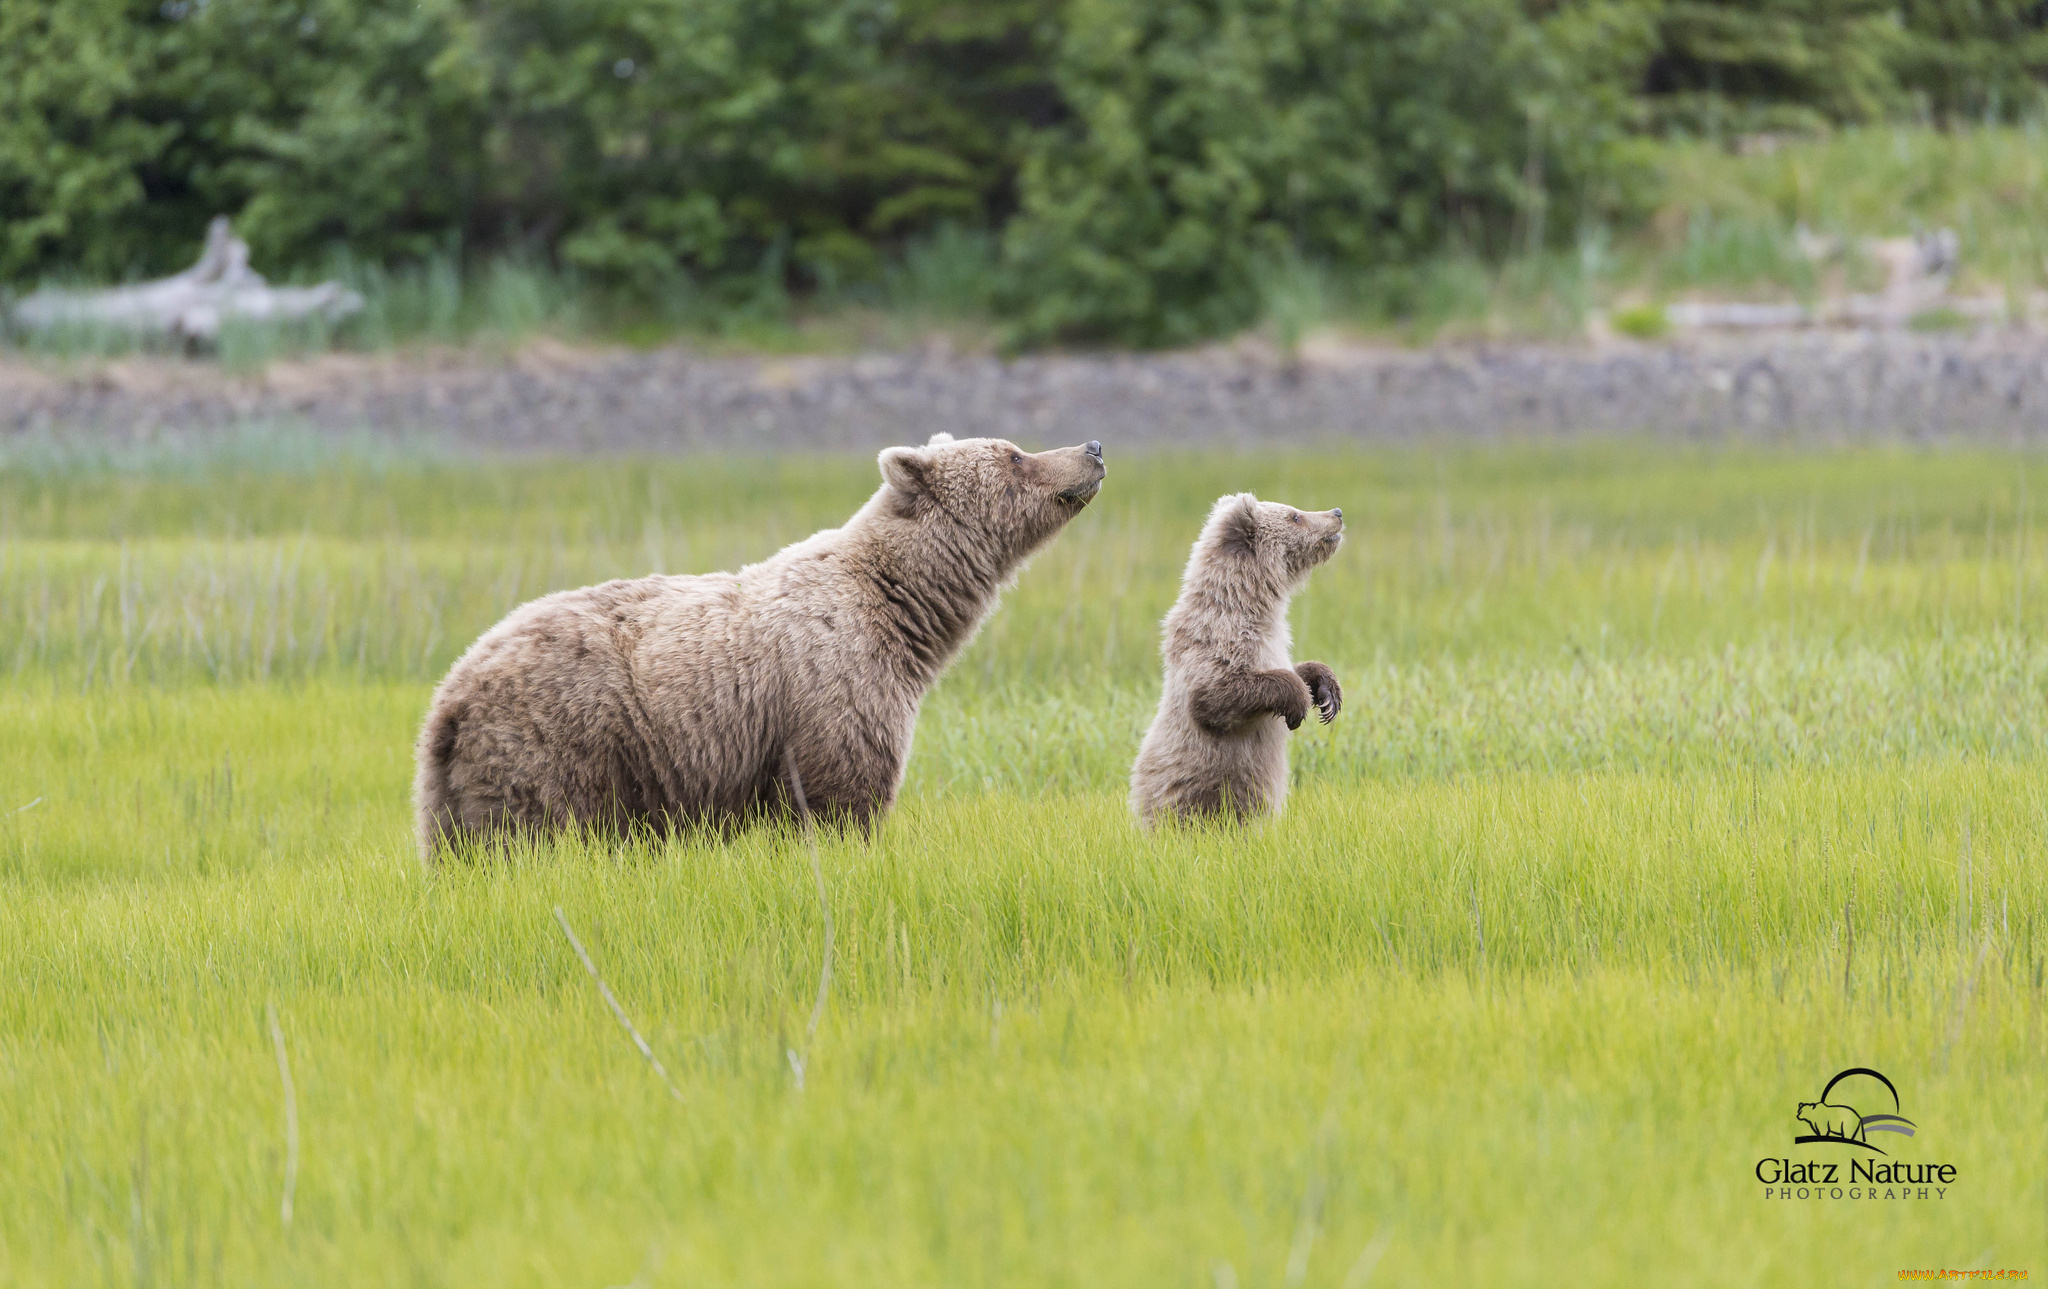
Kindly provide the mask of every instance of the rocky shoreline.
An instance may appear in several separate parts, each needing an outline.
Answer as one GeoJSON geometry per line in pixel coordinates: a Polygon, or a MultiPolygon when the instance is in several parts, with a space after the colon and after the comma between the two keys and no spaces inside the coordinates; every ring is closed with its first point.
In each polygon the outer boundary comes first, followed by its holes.
{"type": "Polygon", "coordinates": [[[1397,442],[1609,434],[1827,442],[1857,439],[1962,440],[2029,444],[2048,434],[2048,336],[2018,330],[1930,334],[1809,330],[1649,344],[1444,346],[1411,350],[1313,342],[1291,363],[1252,343],[1158,354],[1042,355],[1010,360],[929,350],[844,357],[723,356],[676,347],[644,352],[537,344],[497,358],[470,352],[324,356],[238,376],[207,362],[144,358],[65,366],[0,359],[0,437],[164,444],[252,426],[299,425],[325,433],[433,439],[457,450],[493,452],[656,452],[872,448],[937,432],[1004,435],[1031,445],[1099,439],[1110,445],[1248,445],[1272,442],[1397,442]]]}

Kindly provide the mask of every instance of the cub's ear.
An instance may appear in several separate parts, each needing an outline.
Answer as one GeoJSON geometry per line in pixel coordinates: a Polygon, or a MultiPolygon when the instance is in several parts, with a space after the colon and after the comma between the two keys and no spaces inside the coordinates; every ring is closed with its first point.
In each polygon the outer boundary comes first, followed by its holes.
{"type": "Polygon", "coordinates": [[[1226,552],[1248,554],[1254,550],[1257,534],[1257,498],[1249,492],[1220,498],[1212,512],[1212,521],[1220,547],[1226,552]]]}
{"type": "Polygon", "coordinates": [[[911,447],[890,447],[879,453],[878,462],[884,480],[899,491],[912,496],[921,495],[928,491],[928,477],[933,458],[923,449],[911,447]]]}
{"type": "Polygon", "coordinates": [[[926,446],[929,447],[950,444],[955,441],[953,436],[946,432],[937,432],[931,436],[926,446]]]}

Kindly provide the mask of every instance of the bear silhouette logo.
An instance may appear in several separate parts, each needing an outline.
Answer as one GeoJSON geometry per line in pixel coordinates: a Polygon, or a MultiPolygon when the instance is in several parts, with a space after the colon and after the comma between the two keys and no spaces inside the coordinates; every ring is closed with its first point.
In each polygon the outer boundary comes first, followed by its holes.
{"type": "Polygon", "coordinates": [[[1861,1142],[1867,1141],[1860,1114],[1850,1106],[1806,1101],[1798,1106],[1797,1118],[1806,1124],[1815,1137],[1861,1142]]]}
{"type": "Polygon", "coordinates": [[[1795,1118],[1810,1131],[1794,1138],[1794,1144],[1834,1144],[1855,1146],[1880,1154],[1887,1153],[1869,1140],[1870,1133],[1891,1133],[1914,1137],[1916,1124],[1896,1113],[1900,1106],[1897,1090],[1883,1074],[1867,1067],[1856,1067],[1838,1072],[1827,1084],[1818,1100],[1798,1103],[1795,1118]],[[1828,1099],[1838,1085],[1858,1076],[1870,1078],[1890,1093],[1895,1113],[1861,1114],[1855,1107],[1828,1099]]]}

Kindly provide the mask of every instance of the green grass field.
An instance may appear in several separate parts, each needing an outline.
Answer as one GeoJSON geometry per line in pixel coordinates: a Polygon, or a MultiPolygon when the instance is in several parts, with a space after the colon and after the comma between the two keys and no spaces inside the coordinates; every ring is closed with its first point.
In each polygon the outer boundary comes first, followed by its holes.
{"type": "Polygon", "coordinates": [[[2010,1267],[2048,1276],[2048,794],[2048,539],[2040,458],[1990,451],[1708,451],[1625,444],[1474,451],[1118,457],[1103,495],[1031,569],[926,705],[901,807],[872,840],[824,837],[819,856],[835,932],[829,993],[812,1037],[825,929],[806,848],[788,831],[609,853],[570,845],[483,867],[420,868],[409,837],[410,742],[432,683],[473,636],[525,597],[610,576],[729,567],[844,517],[875,484],[865,459],[478,464],[285,439],[182,460],[17,451],[0,469],[0,1283],[67,1285],[1774,1285],[1896,1283],[1900,1269],[2010,1267]],[[1155,631],[1207,503],[1242,487],[1308,507],[1344,506],[1352,540],[1295,604],[1297,655],[1330,661],[1347,687],[1339,723],[1297,735],[1288,814],[1257,829],[1141,835],[1124,811],[1123,777],[1158,690],[1155,631]],[[1941,1197],[1765,1199],[1758,1159],[1845,1158],[1846,1148],[1794,1146],[1794,1107],[1851,1066],[1883,1069],[1920,1129],[1893,1157],[1957,1167],[1941,1197]],[[623,1033],[553,919],[558,904],[679,1088],[677,1101],[623,1033]],[[286,1106],[269,1009],[290,1060],[298,1149],[289,1224],[286,1106]]]}

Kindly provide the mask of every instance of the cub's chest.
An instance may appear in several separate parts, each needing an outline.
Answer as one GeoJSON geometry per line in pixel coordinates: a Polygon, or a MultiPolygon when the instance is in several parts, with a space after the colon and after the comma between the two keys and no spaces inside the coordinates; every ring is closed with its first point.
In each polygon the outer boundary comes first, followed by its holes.
{"type": "Polygon", "coordinates": [[[1255,665],[1260,670],[1284,669],[1290,665],[1291,645],[1290,632],[1283,618],[1270,627],[1256,645],[1257,657],[1255,665]]]}
{"type": "Polygon", "coordinates": [[[1162,652],[1168,671],[1201,671],[1245,669],[1266,670],[1290,666],[1291,638],[1284,619],[1276,624],[1234,628],[1227,626],[1183,633],[1170,631],[1162,652]]]}

